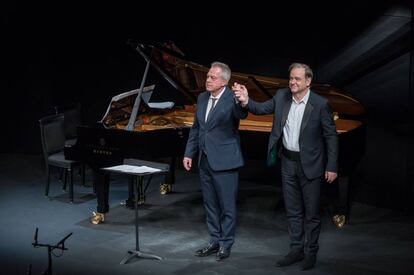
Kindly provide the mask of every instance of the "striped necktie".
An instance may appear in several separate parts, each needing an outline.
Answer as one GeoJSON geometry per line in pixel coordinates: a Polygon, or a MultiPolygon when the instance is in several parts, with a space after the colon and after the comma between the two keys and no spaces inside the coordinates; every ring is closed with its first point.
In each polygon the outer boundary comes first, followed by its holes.
{"type": "Polygon", "coordinates": [[[214,107],[215,107],[215,103],[216,103],[218,98],[211,97],[211,106],[209,110],[208,111],[207,117],[206,118],[206,122],[208,121],[214,107]]]}

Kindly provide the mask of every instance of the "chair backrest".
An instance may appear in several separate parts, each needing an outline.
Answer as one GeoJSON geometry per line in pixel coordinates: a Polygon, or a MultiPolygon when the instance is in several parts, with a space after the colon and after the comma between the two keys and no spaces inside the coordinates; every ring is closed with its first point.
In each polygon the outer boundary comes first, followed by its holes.
{"type": "Polygon", "coordinates": [[[64,114],[56,114],[58,115],[53,115],[41,118],[39,121],[41,138],[43,153],[46,163],[48,156],[63,149],[65,144],[64,125],[64,114]]]}
{"type": "Polygon", "coordinates": [[[81,107],[80,103],[76,103],[74,104],[62,106],[56,106],[54,107],[56,115],[57,114],[63,114],[64,116],[64,128],[65,138],[67,139],[71,139],[76,137],[77,135],[77,126],[81,124],[81,107]]]}

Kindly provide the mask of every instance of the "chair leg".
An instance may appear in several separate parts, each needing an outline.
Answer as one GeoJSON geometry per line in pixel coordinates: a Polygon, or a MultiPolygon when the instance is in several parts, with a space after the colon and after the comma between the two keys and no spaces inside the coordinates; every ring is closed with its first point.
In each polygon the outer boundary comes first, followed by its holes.
{"type": "Polygon", "coordinates": [[[86,165],[84,164],[82,164],[81,171],[82,182],[82,186],[85,186],[85,175],[86,165]]]}
{"type": "Polygon", "coordinates": [[[70,175],[70,179],[69,190],[70,202],[73,203],[73,196],[74,198],[73,189],[73,169],[69,168],[70,175]]]}
{"type": "Polygon", "coordinates": [[[62,190],[66,191],[67,187],[67,174],[68,170],[66,169],[64,169],[64,181],[62,186],[62,190]]]}
{"type": "Polygon", "coordinates": [[[46,169],[47,171],[46,170],[47,176],[47,181],[45,191],[45,195],[47,198],[49,193],[50,179],[50,169],[47,165],[46,169]]]}
{"type": "Polygon", "coordinates": [[[66,169],[60,168],[59,169],[59,182],[62,182],[63,174],[65,170],[66,169]]]}

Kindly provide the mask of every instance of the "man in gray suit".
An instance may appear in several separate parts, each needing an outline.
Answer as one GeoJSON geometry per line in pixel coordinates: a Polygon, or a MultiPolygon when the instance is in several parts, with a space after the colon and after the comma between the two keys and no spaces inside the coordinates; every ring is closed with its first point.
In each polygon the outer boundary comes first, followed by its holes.
{"type": "Polygon", "coordinates": [[[274,114],[272,129],[269,139],[268,150],[268,165],[275,163],[277,155],[281,157],[282,177],[282,185],[291,242],[290,252],[282,259],[275,264],[280,267],[290,265],[303,259],[302,270],[312,269],[316,261],[316,255],[319,249],[318,240],[321,227],[320,213],[320,189],[323,178],[329,183],[333,182],[337,176],[338,141],[336,129],[331,110],[326,99],[314,93],[310,89],[313,73],[309,66],[299,63],[294,63],[289,68],[289,89],[279,89],[274,97],[266,102],[259,103],[249,99],[247,90],[245,86],[235,83],[232,88],[236,97],[242,105],[254,114],[274,114]]]}
{"type": "Polygon", "coordinates": [[[184,168],[188,171],[192,168],[193,159],[198,155],[199,172],[207,225],[210,235],[209,245],[195,252],[197,256],[201,257],[210,255],[215,253],[218,261],[229,257],[235,236],[236,212],[236,199],[238,188],[238,168],[244,164],[240,146],[240,139],[238,131],[239,120],[247,117],[247,110],[240,105],[234,98],[234,94],[227,86],[231,76],[231,70],[225,63],[213,62],[207,75],[206,84],[206,91],[200,94],[197,101],[197,110],[194,117],[193,125],[190,132],[183,160],[184,168]]]}

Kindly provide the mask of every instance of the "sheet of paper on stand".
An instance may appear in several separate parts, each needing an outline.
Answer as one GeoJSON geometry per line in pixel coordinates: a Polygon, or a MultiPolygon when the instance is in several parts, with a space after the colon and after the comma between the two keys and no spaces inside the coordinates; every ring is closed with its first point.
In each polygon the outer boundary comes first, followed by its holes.
{"type": "Polygon", "coordinates": [[[135,174],[150,173],[162,171],[159,169],[146,166],[142,166],[126,165],[117,165],[119,166],[106,167],[105,170],[117,171],[127,173],[133,173],[135,174]]]}

